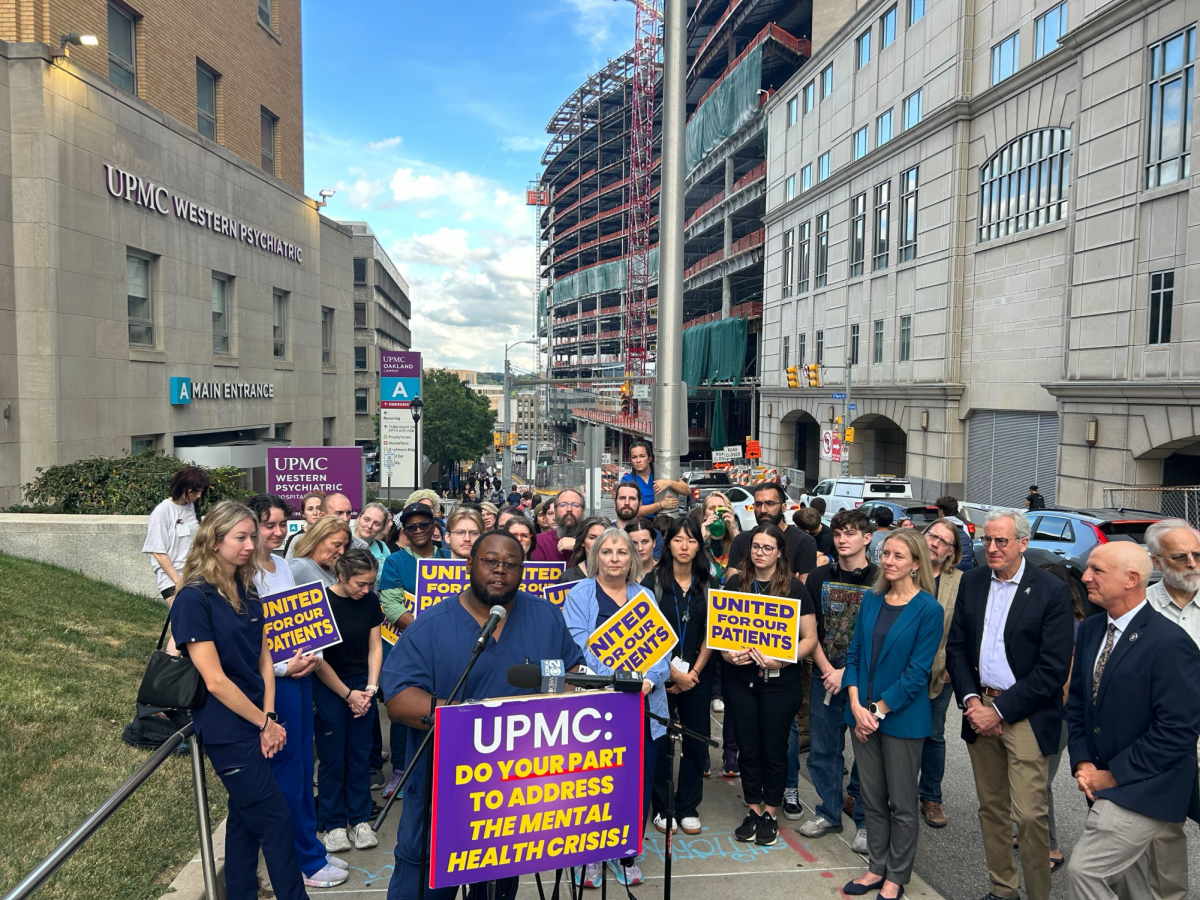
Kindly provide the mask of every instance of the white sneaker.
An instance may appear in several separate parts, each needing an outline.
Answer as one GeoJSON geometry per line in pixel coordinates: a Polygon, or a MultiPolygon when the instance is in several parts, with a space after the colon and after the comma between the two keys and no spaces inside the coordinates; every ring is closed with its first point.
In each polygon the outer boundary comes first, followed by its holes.
{"type": "Polygon", "coordinates": [[[345,828],[335,828],[328,831],[323,842],[328,852],[340,852],[352,849],[352,845],[349,839],[345,828]]]}
{"type": "Polygon", "coordinates": [[[694,816],[690,816],[681,818],[679,823],[684,833],[691,835],[700,834],[702,830],[702,824],[698,817],[694,816]]]}
{"type": "Polygon", "coordinates": [[[349,870],[349,864],[344,860],[339,857],[327,853],[326,858],[326,864],[332,866],[346,870],[349,870]]]}
{"type": "MultiPolygon", "coordinates": [[[[653,820],[654,827],[661,833],[665,834],[667,830],[665,816],[661,814],[656,814],[653,820]]],[[[673,819],[671,831],[673,834],[677,832],[679,827],[679,820],[673,819]]]]}
{"type": "Polygon", "coordinates": [[[713,712],[722,713],[725,711],[725,706],[722,698],[718,697],[713,700],[711,707],[713,712]]]}
{"type": "Polygon", "coordinates": [[[350,828],[350,835],[355,849],[362,850],[373,848],[378,846],[378,841],[376,836],[369,823],[363,822],[350,828]]]}
{"type": "Polygon", "coordinates": [[[348,871],[328,864],[311,876],[304,876],[304,883],[306,887],[321,888],[328,888],[336,886],[346,881],[348,877],[348,871]]]}
{"type": "Polygon", "coordinates": [[[867,832],[865,828],[858,828],[855,837],[851,845],[852,851],[862,854],[868,853],[867,832]]]}

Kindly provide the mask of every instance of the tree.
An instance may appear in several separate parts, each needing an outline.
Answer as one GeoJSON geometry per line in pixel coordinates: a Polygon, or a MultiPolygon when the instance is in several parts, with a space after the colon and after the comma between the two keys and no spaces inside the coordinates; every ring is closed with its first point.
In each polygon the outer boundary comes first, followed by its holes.
{"type": "Polygon", "coordinates": [[[424,452],[430,459],[444,465],[457,461],[480,458],[491,447],[496,415],[485,396],[471,389],[454,372],[429,368],[425,374],[423,389],[424,413],[422,420],[424,432],[424,452]]]}

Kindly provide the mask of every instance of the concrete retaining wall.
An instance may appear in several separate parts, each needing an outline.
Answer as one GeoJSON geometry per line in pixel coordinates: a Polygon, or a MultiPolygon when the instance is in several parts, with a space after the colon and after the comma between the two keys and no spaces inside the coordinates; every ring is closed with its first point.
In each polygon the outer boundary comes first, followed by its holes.
{"type": "Polygon", "coordinates": [[[160,596],[147,554],[141,553],[149,516],[119,515],[109,516],[0,513],[0,552],[25,559],[60,566],[135,594],[156,598],[160,596]]]}

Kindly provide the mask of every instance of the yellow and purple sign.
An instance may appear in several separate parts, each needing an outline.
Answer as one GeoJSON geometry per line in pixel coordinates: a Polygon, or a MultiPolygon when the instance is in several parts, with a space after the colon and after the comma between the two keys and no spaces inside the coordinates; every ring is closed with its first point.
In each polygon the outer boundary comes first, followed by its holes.
{"type": "Polygon", "coordinates": [[[763,656],[795,663],[798,650],[800,602],[786,598],[711,589],[708,595],[707,628],[706,642],[709,649],[730,651],[757,648],[763,656]]]}
{"type": "MultiPolygon", "coordinates": [[[[439,559],[417,559],[417,572],[415,598],[412,610],[415,617],[447,598],[455,597],[469,586],[470,578],[465,560],[439,559]]],[[[560,562],[540,562],[526,561],[524,567],[520,589],[540,597],[561,578],[565,565],[560,562]]]]}
{"type": "Polygon", "coordinates": [[[284,662],[293,657],[298,650],[306,654],[338,644],[342,641],[325,589],[318,581],[262,597],[264,632],[268,641],[273,662],[284,662]]]}
{"type": "Polygon", "coordinates": [[[606,667],[627,671],[646,672],[673,649],[677,642],[676,634],[652,597],[643,590],[626,604],[588,637],[588,648],[606,667]]]}

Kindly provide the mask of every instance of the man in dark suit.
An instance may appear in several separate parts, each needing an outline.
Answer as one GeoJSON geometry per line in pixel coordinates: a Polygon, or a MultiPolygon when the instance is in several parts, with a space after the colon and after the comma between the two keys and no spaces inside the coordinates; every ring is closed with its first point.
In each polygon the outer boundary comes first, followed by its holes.
{"type": "Polygon", "coordinates": [[[1144,550],[1132,543],[1116,542],[1098,546],[1090,555],[1083,580],[1091,600],[1105,609],[1108,615],[1091,617],[1080,624],[1067,709],[1070,759],[1080,790],[1086,793],[1091,809],[1068,867],[1072,900],[1160,897],[1150,879],[1151,869],[1169,867],[1162,882],[1187,886],[1187,858],[1152,859],[1151,845],[1158,839],[1171,838],[1181,844],[1184,818],[1200,819],[1196,748],[1200,727],[1200,651],[1185,631],[1154,610],[1145,598],[1152,563],[1144,550]]]}
{"type": "Polygon", "coordinates": [[[962,737],[968,744],[975,779],[990,882],[985,900],[1012,900],[1019,897],[1018,873],[1012,846],[1011,823],[1016,820],[1027,895],[1032,900],[1050,900],[1050,870],[1047,806],[1048,757],[1060,749],[1063,687],[1067,680],[1072,651],[1073,619],[1067,585],[1023,559],[1031,531],[1024,513],[1006,512],[989,515],[983,539],[987,565],[962,574],[946,648],[947,667],[959,706],[964,710],[962,737]]]}

